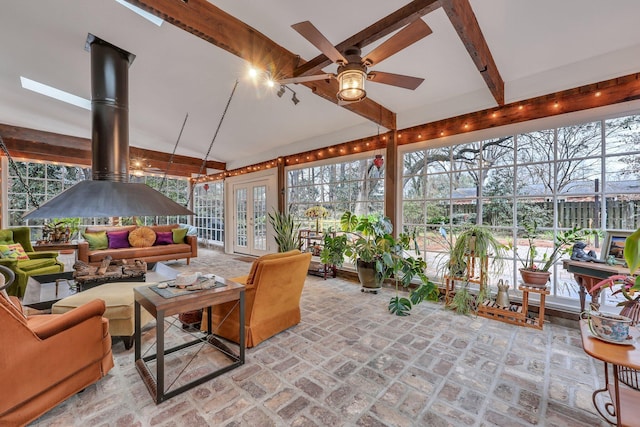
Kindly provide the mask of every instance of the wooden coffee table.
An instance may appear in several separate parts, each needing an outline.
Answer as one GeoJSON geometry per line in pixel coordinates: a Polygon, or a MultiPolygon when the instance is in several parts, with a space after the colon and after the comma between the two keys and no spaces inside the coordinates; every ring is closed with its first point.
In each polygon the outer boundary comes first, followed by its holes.
{"type": "Polygon", "coordinates": [[[245,289],[244,285],[216,276],[216,281],[222,282],[223,286],[197,291],[167,298],[162,296],[148,286],[139,287],[134,289],[135,330],[134,334],[136,367],[156,404],[194,387],[244,364],[245,358],[245,289]],[[225,354],[231,363],[169,391],[165,389],[165,356],[175,352],[196,345],[209,345],[225,354]],[[198,309],[206,309],[208,315],[207,336],[169,348],[165,348],[165,318],[171,316],[198,309]],[[239,307],[239,349],[238,354],[233,353],[228,347],[211,334],[212,328],[211,321],[212,317],[211,306],[237,300],[239,307]],[[156,318],[156,331],[155,354],[142,357],[141,344],[141,328],[140,319],[141,307],[143,307],[156,318]],[[152,373],[148,363],[155,361],[155,378],[152,373]]]}

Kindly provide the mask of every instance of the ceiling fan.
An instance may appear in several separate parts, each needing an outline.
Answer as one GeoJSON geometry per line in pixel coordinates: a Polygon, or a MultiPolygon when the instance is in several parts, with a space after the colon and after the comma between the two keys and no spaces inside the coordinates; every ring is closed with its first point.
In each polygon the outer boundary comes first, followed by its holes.
{"type": "Polygon", "coordinates": [[[359,46],[352,46],[340,52],[309,20],[292,25],[291,27],[316,47],[329,59],[338,65],[337,74],[328,73],[282,79],[278,81],[281,85],[336,78],[339,84],[339,89],[337,96],[340,105],[361,101],[366,97],[365,80],[414,90],[425,80],[421,78],[378,71],[368,71],[368,68],[380,62],[428,35],[432,32],[426,23],[421,19],[416,19],[363,57],[359,46]]]}

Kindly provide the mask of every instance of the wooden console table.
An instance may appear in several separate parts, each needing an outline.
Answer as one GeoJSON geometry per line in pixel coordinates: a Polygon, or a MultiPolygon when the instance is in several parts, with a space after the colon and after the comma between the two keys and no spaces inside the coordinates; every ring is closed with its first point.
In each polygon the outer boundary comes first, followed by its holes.
{"type": "Polygon", "coordinates": [[[604,362],[604,374],[605,382],[604,387],[595,391],[592,396],[593,403],[597,411],[607,422],[620,426],[640,426],[640,391],[634,388],[620,387],[619,384],[622,380],[621,375],[624,370],[640,370],[640,349],[636,348],[640,345],[637,341],[640,334],[636,328],[631,328],[630,333],[637,342],[633,345],[624,345],[607,343],[592,336],[586,320],[580,320],[580,326],[583,350],[590,356],[604,362]],[[608,392],[612,403],[605,404],[602,410],[597,403],[598,394],[608,392]],[[613,368],[613,378],[610,378],[608,366],[610,363],[613,368]]]}
{"type": "MultiPolygon", "coordinates": [[[[627,275],[630,273],[629,269],[621,266],[612,266],[602,263],[598,263],[569,260],[563,260],[563,268],[574,275],[576,281],[580,287],[579,295],[580,299],[580,308],[581,312],[585,310],[585,305],[586,293],[590,293],[591,289],[599,282],[611,276],[620,274],[627,275]]],[[[592,297],[592,301],[597,301],[600,292],[598,289],[592,297]]]]}

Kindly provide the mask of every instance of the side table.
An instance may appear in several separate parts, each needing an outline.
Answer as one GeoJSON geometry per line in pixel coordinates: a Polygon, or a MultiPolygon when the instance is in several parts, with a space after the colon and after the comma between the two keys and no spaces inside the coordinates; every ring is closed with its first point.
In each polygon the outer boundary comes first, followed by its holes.
{"type": "Polygon", "coordinates": [[[191,292],[168,298],[163,297],[148,286],[139,287],[134,289],[135,330],[134,334],[136,367],[156,404],[170,398],[244,364],[245,360],[245,289],[244,285],[216,276],[216,281],[222,282],[225,286],[191,292]],[[165,356],[195,345],[209,345],[220,351],[230,359],[231,363],[209,373],[195,378],[191,381],[172,390],[165,390],[165,356]],[[208,334],[206,338],[197,339],[169,348],[165,348],[165,317],[203,308],[207,310],[208,318],[206,328],[208,334]],[[239,354],[234,354],[212,334],[212,320],[211,306],[231,301],[238,301],[239,307],[239,354]],[[141,349],[141,306],[156,318],[156,338],[155,347],[156,353],[143,357],[141,349]],[[148,363],[155,361],[155,378],[152,373],[148,363]]]}
{"type": "Polygon", "coordinates": [[[640,390],[619,386],[622,371],[626,369],[640,370],[640,349],[635,348],[639,345],[637,341],[640,337],[637,328],[630,328],[630,334],[636,342],[632,345],[625,345],[608,343],[592,336],[587,320],[580,320],[580,327],[583,349],[590,356],[604,362],[604,374],[605,382],[604,387],[593,392],[592,399],[594,406],[603,419],[612,424],[619,426],[640,426],[640,390]],[[598,405],[597,398],[602,393],[608,393],[612,403],[605,403],[603,409],[598,405]],[[613,369],[613,378],[610,378],[608,365],[611,364],[613,369]]]}

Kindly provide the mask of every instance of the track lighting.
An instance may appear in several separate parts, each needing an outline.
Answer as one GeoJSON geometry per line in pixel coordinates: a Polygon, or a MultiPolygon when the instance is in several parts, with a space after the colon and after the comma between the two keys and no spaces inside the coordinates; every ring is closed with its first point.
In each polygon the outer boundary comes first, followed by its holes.
{"type": "Polygon", "coordinates": [[[295,104],[293,105],[297,105],[300,101],[297,97],[297,93],[286,85],[280,85],[280,89],[276,92],[276,95],[281,98],[284,94],[287,89],[291,92],[292,92],[292,96],[291,101],[295,104]]]}

